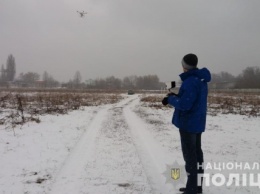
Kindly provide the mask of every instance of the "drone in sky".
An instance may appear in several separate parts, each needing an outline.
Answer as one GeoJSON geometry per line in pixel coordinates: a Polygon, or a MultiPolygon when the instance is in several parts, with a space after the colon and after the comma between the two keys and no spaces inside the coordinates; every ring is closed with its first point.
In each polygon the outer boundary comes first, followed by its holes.
{"type": "Polygon", "coordinates": [[[77,11],[80,15],[81,18],[85,16],[85,14],[86,14],[88,13],[83,11],[81,12],[77,11]]]}

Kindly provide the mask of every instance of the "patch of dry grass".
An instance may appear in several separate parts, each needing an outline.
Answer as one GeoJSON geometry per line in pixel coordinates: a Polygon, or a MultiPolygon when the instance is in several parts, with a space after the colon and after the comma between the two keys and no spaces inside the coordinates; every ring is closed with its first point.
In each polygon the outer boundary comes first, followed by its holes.
{"type": "Polygon", "coordinates": [[[253,116],[255,117],[260,116],[260,95],[256,93],[250,93],[238,92],[230,93],[213,92],[215,93],[210,93],[208,97],[208,108],[209,112],[213,115],[215,115],[219,113],[226,114],[237,114],[249,116],[253,116]]]}
{"type": "MultiPolygon", "coordinates": [[[[259,93],[251,93],[241,92],[235,91],[237,92],[210,92],[208,96],[208,113],[212,115],[216,115],[220,113],[223,114],[237,114],[256,117],[260,116],[260,97],[259,93]]],[[[172,108],[169,106],[163,106],[161,102],[163,98],[166,95],[151,94],[149,95],[143,95],[141,99],[141,102],[143,102],[143,106],[159,109],[172,108]]]]}
{"type": "Polygon", "coordinates": [[[40,122],[39,115],[52,114],[65,114],[73,110],[77,110],[83,107],[88,106],[96,106],[115,103],[122,99],[122,96],[118,93],[89,93],[79,92],[75,93],[71,92],[24,92],[18,91],[16,92],[0,92],[0,125],[11,125],[11,127],[15,127],[17,125],[21,125],[29,121],[40,122]]]}

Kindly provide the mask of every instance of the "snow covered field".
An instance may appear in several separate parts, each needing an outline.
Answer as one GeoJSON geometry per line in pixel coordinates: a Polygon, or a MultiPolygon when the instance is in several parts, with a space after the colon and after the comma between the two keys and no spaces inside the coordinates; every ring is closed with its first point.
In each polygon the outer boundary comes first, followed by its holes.
{"type": "MultiPolygon", "coordinates": [[[[157,194],[180,193],[170,184],[165,184],[166,179],[164,173],[167,165],[177,162],[183,165],[179,134],[178,130],[171,124],[172,109],[157,109],[145,106],[140,101],[141,94],[129,96],[123,95],[123,100],[113,104],[86,107],[82,110],[76,110],[64,115],[50,115],[40,116],[41,123],[28,122],[21,128],[15,127],[15,137],[12,131],[0,126],[0,167],[0,194],[114,194],[134,193],[157,194]]],[[[207,130],[202,137],[205,162],[245,162],[252,163],[260,161],[260,124],[259,117],[251,117],[229,114],[219,114],[215,116],[208,116],[207,125],[207,130]]],[[[225,186],[219,187],[218,186],[204,187],[204,194],[260,193],[259,187],[242,186],[238,187],[233,185],[229,187],[225,186]]],[[[254,170],[253,173],[260,174],[260,170],[254,170]]],[[[218,173],[209,169],[210,174],[218,173]]]]}

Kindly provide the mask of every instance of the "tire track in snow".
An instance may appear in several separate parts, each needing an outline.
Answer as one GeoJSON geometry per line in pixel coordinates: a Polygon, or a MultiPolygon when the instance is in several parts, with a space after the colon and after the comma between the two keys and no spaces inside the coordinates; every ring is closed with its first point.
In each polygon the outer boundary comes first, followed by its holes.
{"type": "Polygon", "coordinates": [[[97,138],[96,153],[98,153],[93,161],[92,166],[88,166],[85,170],[86,177],[85,178],[85,194],[134,194],[151,194],[152,190],[137,152],[133,141],[132,136],[123,114],[123,108],[138,96],[130,96],[112,108],[108,110],[108,116],[104,123],[104,127],[100,129],[99,137],[97,138]]]}
{"type": "Polygon", "coordinates": [[[148,194],[152,193],[156,194],[163,193],[163,194],[172,193],[172,189],[165,184],[165,179],[162,174],[165,169],[167,155],[152,137],[146,129],[146,125],[131,109],[131,107],[138,104],[138,97],[135,95],[129,97],[114,105],[107,106],[97,114],[88,128],[74,149],[61,170],[52,187],[51,194],[65,194],[70,193],[78,194],[82,193],[87,194],[111,194],[109,193],[124,194],[132,193],[141,194],[148,194]]]}
{"type": "Polygon", "coordinates": [[[109,106],[105,106],[104,110],[99,111],[95,117],[92,121],[88,128],[79,141],[65,162],[60,172],[54,181],[50,194],[80,193],[82,185],[82,177],[85,177],[82,174],[84,168],[87,163],[91,161],[91,159],[94,155],[95,143],[97,137],[100,129],[102,126],[103,121],[106,116],[109,106]]]}
{"type": "MultiPolygon", "coordinates": [[[[100,169],[96,168],[96,163],[98,162],[99,156],[103,154],[102,151],[104,149],[104,145],[101,145],[101,151],[97,149],[98,145],[104,141],[101,134],[102,130],[107,129],[109,123],[117,124],[116,119],[108,115],[110,113],[116,112],[116,110],[122,110],[123,107],[134,99],[136,97],[132,96],[125,99],[114,105],[106,105],[103,110],[99,111],[90,124],[87,128],[86,132],[82,136],[79,141],[74,148],[71,153],[65,161],[53,183],[53,184],[49,193],[52,194],[67,194],[75,193],[73,194],[86,193],[100,193],[96,186],[105,185],[100,178],[96,179],[95,178],[104,169],[101,165],[100,169]],[[92,183],[94,179],[94,186],[92,192],[88,192],[91,190],[88,183],[92,181],[92,183]]],[[[105,191],[101,193],[107,193],[107,185],[105,191]]],[[[118,187],[118,185],[114,185],[114,187],[118,187]]],[[[104,163],[108,162],[105,159],[104,163]]]]}
{"type": "Polygon", "coordinates": [[[132,103],[125,107],[123,111],[125,119],[132,133],[133,139],[135,141],[136,149],[142,162],[147,176],[154,193],[159,194],[159,193],[164,194],[173,193],[173,188],[170,186],[165,184],[165,178],[163,174],[165,170],[166,164],[172,163],[173,158],[156,142],[150,133],[147,129],[147,125],[130,109],[138,104],[138,99],[132,102],[132,103]]]}

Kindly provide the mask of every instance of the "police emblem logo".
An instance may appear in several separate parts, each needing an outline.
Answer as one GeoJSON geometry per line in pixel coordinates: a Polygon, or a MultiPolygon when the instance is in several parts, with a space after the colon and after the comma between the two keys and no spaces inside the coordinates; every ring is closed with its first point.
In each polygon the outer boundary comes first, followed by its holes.
{"type": "Polygon", "coordinates": [[[181,186],[185,185],[187,180],[187,177],[184,165],[180,165],[176,160],[173,164],[169,165],[167,163],[165,171],[163,173],[166,179],[165,183],[167,184],[168,183],[172,184],[174,187],[181,186]]]}
{"type": "Polygon", "coordinates": [[[171,178],[174,180],[178,180],[180,177],[180,169],[178,168],[175,168],[171,169],[171,178]]]}

